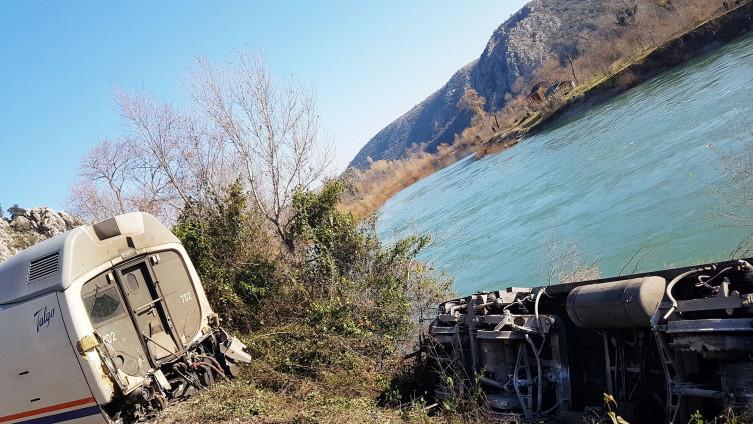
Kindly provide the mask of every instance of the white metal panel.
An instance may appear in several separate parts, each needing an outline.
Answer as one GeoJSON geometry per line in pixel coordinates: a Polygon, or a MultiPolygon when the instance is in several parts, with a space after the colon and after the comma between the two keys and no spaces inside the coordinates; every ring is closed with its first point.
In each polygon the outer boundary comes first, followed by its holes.
{"type": "Polygon", "coordinates": [[[57,298],[57,294],[53,292],[24,302],[0,308],[0,391],[0,421],[14,423],[62,414],[61,417],[71,417],[82,423],[86,422],[101,423],[105,421],[98,408],[77,360],[78,354],[70,343],[57,298]]]}
{"type": "Polygon", "coordinates": [[[0,305],[18,302],[51,291],[62,291],[71,285],[76,279],[102,264],[145,247],[168,243],[177,243],[178,239],[154,217],[146,213],[136,212],[117,216],[112,220],[117,223],[120,234],[100,241],[92,224],[79,227],[42,242],[22,251],[0,264],[0,305]],[[50,273],[42,273],[43,277],[29,280],[30,268],[37,261],[55,253],[59,253],[57,268],[46,268],[50,273]]]}
{"type": "MultiPolygon", "coordinates": [[[[112,261],[92,269],[72,283],[70,287],[59,295],[63,315],[67,324],[71,344],[75,346],[77,342],[84,337],[92,334],[94,330],[83,303],[81,294],[83,285],[90,280],[106,270],[123,262],[123,258],[118,258],[112,261]]],[[[84,356],[78,356],[80,363],[94,396],[100,404],[106,404],[113,398],[113,385],[102,372],[102,365],[99,357],[95,354],[84,356]]],[[[138,250],[137,254],[148,254],[171,250],[176,251],[184,258],[185,264],[194,286],[201,308],[201,328],[208,327],[208,318],[212,311],[198,275],[182,245],[178,243],[170,243],[151,246],[138,250]]],[[[199,330],[188,342],[189,344],[201,337],[203,333],[199,330]]]]}
{"type": "MultiPolygon", "coordinates": [[[[88,273],[73,283],[69,289],[59,294],[59,300],[61,307],[61,311],[68,333],[70,344],[74,347],[84,337],[93,334],[94,330],[84,307],[81,296],[81,287],[87,281],[111,267],[109,263],[93,269],[88,273]]],[[[94,397],[100,405],[104,405],[111,401],[114,393],[114,385],[103,372],[104,366],[99,356],[95,351],[91,351],[86,356],[78,355],[77,358],[94,397]]]]}

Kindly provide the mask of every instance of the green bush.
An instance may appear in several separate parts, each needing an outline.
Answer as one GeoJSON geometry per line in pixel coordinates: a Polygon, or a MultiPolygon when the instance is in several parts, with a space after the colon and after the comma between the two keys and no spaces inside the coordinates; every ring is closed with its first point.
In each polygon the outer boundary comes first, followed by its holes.
{"type": "MultiPolygon", "coordinates": [[[[413,347],[421,318],[432,314],[437,303],[449,295],[449,281],[437,279],[434,273],[415,257],[430,242],[426,236],[411,236],[386,245],[378,237],[374,218],[360,220],[340,209],[339,200],[346,186],[340,181],[329,181],[317,191],[297,190],[292,198],[286,240],[282,240],[261,214],[249,203],[241,185],[233,184],[212,202],[192,204],[184,210],[174,230],[183,243],[199,273],[212,306],[224,320],[224,326],[240,331],[254,360],[251,380],[256,387],[276,392],[305,391],[310,384],[323,387],[322,393],[346,397],[355,393],[375,400],[389,384],[396,372],[405,368],[400,362],[403,352],[413,347]]],[[[245,402],[232,411],[248,409],[245,402]]]]}
{"type": "Polygon", "coordinates": [[[227,188],[219,198],[212,199],[210,203],[191,203],[183,210],[173,231],[183,244],[199,274],[211,305],[229,327],[246,331],[255,328],[257,324],[253,319],[255,307],[273,292],[279,281],[278,262],[275,258],[275,250],[269,246],[275,244],[269,236],[263,219],[258,212],[248,205],[241,183],[234,183],[227,188]]]}
{"type": "Polygon", "coordinates": [[[448,295],[449,283],[438,281],[426,266],[416,259],[417,254],[430,242],[426,236],[413,236],[402,239],[391,245],[384,245],[377,235],[374,217],[359,221],[350,213],[338,209],[339,199],[346,187],[341,181],[329,181],[319,192],[297,191],[293,197],[294,225],[296,238],[295,279],[306,299],[306,308],[303,314],[306,324],[316,328],[320,333],[359,338],[367,337],[371,338],[366,354],[381,357],[394,351],[400,342],[408,341],[413,334],[418,319],[442,297],[448,295]]]}

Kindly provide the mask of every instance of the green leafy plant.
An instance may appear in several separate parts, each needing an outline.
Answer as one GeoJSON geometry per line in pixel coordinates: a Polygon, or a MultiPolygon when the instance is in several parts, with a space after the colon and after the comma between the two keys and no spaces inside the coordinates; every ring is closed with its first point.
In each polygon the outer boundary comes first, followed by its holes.
{"type": "Polygon", "coordinates": [[[221,315],[229,326],[243,330],[254,329],[253,309],[272,292],[279,282],[278,263],[275,259],[274,250],[268,247],[273,244],[257,211],[248,205],[242,185],[237,182],[227,187],[221,196],[213,199],[211,203],[193,203],[184,208],[173,231],[183,244],[199,274],[213,309],[221,315]]]}
{"type": "MultiPolygon", "coordinates": [[[[346,187],[340,180],[327,181],[316,191],[296,189],[292,198],[286,240],[255,210],[241,184],[235,183],[210,202],[192,204],[184,209],[174,230],[183,243],[200,275],[212,306],[225,320],[224,325],[241,331],[249,352],[254,359],[247,374],[248,385],[236,385],[232,388],[256,400],[247,402],[239,400],[217,408],[225,418],[251,416],[253,411],[271,415],[284,414],[273,398],[260,392],[287,398],[291,394],[305,411],[294,418],[306,420],[309,412],[326,408],[345,415],[347,408],[361,408],[380,418],[377,406],[399,406],[399,417],[424,422],[427,418],[421,398],[426,391],[420,375],[401,358],[416,345],[421,320],[433,315],[436,304],[448,296],[451,282],[438,276],[416,257],[429,242],[429,237],[410,236],[386,245],[378,236],[374,217],[360,219],[341,209],[339,199],[346,187]]],[[[206,416],[187,411],[185,417],[206,416]]]]}

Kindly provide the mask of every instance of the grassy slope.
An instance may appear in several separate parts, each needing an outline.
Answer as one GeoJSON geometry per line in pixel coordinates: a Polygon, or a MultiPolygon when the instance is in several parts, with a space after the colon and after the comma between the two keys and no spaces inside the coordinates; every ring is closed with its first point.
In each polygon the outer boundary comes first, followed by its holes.
{"type": "Polygon", "coordinates": [[[254,359],[252,363],[243,367],[241,375],[232,381],[218,384],[185,401],[174,404],[160,414],[156,422],[165,424],[238,422],[259,423],[334,423],[354,422],[363,424],[399,422],[410,423],[434,423],[453,421],[447,418],[430,417],[425,411],[425,405],[422,401],[410,402],[404,405],[381,406],[379,402],[392,385],[396,367],[401,364],[391,364],[379,367],[363,362],[363,357],[352,355],[353,364],[348,367],[332,367],[315,378],[277,371],[285,360],[284,348],[269,347],[279,342],[295,348],[296,340],[287,336],[292,327],[246,335],[243,340],[249,346],[254,359]],[[268,343],[270,338],[277,338],[277,342],[268,343]]]}
{"type": "Polygon", "coordinates": [[[220,384],[189,400],[166,410],[157,421],[163,423],[207,423],[228,422],[277,423],[342,423],[346,422],[367,423],[407,422],[412,423],[423,423],[440,422],[429,417],[419,408],[412,408],[404,411],[398,408],[383,408],[377,405],[373,397],[362,394],[348,394],[340,391],[332,393],[328,388],[309,382],[288,389],[280,390],[259,386],[247,370],[245,375],[230,383],[220,384]]]}

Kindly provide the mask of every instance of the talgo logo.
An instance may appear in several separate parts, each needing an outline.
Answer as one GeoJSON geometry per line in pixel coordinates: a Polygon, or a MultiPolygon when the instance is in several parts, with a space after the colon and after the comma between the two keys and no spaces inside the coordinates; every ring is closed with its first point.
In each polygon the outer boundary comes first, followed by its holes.
{"type": "Polygon", "coordinates": [[[49,327],[50,321],[54,317],[55,313],[55,308],[48,309],[46,305],[45,307],[41,309],[34,313],[34,316],[36,320],[36,331],[39,332],[40,328],[45,328],[49,327]]]}

